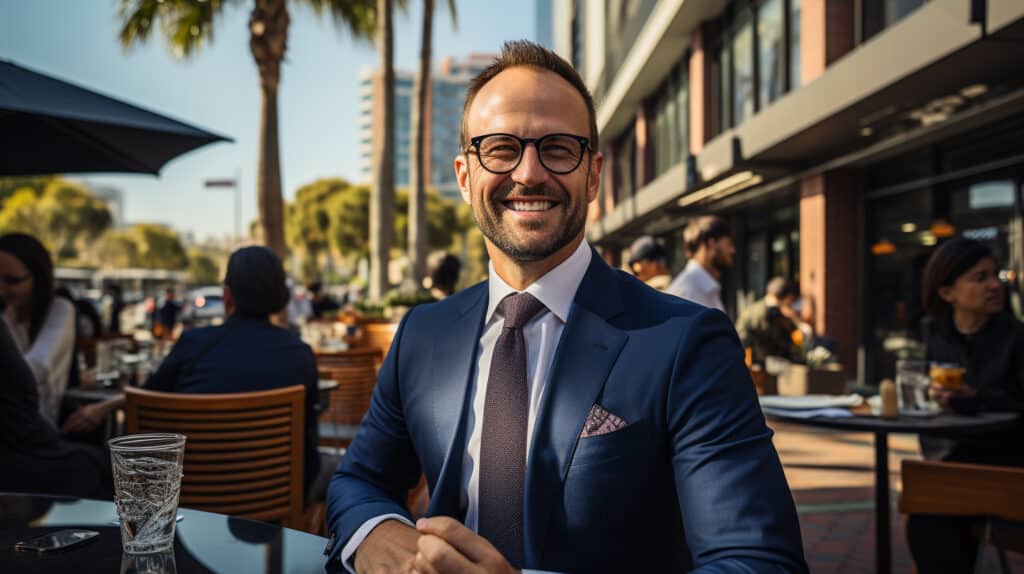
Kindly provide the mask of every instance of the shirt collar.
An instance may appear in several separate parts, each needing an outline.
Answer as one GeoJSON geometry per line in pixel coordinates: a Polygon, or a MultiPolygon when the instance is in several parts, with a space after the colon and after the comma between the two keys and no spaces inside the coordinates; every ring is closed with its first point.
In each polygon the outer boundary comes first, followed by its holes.
{"type": "MultiPolygon", "coordinates": [[[[525,291],[537,298],[550,311],[564,323],[567,319],[576,292],[590,264],[592,252],[587,240],[583,240],[574,252],[564,261],[526,288],[525,291]]],[[[489,263],[489,297],[485,320],[485,324],[492,320],[498,305],[506,296],[518,292],[506,283],[496,272],[493,263],[489,263]]]]}

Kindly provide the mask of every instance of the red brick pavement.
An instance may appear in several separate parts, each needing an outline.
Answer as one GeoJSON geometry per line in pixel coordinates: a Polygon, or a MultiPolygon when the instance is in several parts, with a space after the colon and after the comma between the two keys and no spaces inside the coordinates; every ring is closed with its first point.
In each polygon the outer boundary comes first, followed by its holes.
{"type": "MultiPolygon", "coordinates": [[[[776,433],[774,441],[782,462],[799,511],[806,558],[811,572],[817,574],[867,574],[875,572],[874,481],[874,457],[873,438],[870,434],[833,431],[782,423],[770,423],[776,433]]],[[[920,458],[916,437],[908,435],[891,435],[889,440],[892,501],[891,527],[892,531],[892,573],[897,574],[911,574],[912,563],[905,539],[904,517],[895,510],[901,486],[899,472],[901,460],[920,458]]],[[[990,551],[984,554],[985,560],[978,573],[998,572],[994,554],[990,551]]],[[[1024,572],[1024,556],[1010,554],[1013,572],[1024,572]]]]}

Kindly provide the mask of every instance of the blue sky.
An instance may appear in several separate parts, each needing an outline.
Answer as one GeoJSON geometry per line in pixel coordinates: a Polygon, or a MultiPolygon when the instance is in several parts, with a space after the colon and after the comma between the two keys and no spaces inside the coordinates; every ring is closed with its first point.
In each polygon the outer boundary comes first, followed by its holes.
{"type": "MultiPolygon", "coordinates": [[[[123,189],[127,222],[152,221],[166,223],[181,231],[193,231],[199,239],[233,232],[233,196],[229,190],[202,190],[203,180],[241,175],[244,222],[256,218],[255,187],[260,102],[257,71],[248,49],[247,24],[250,1],[227,7],[214,32],[214,41],[189,60],[175,60],[161,37],[154,34],[146,44],[124,52],[117,41],[117,0],[0,0],[0,57],[234,138],[235,142],[215,144],[196,150],[167,164],[159,177],[100,174],[76,177],[95,185],[109,185],[123,189]]],[[[292,23],[279,100],[283,192],[290,199],[298,187],[317,178],[337,176],[358,180],[358,75],[363,68],[376,67],[377,55],[371,43],[353,40],[347,31],[336,28],[329,18],[319,19],[309,10],[294,2],[290,9],[292,23]]],[[[459,57],[471,52],[495,52],[505,40],[534,37],[534,1],[457,0],[459,26],[453,31],[445,0],[438,0],[434,34],[434,62],[447,55],[459,57]]],[[[421,2],[410,0],[408,13],[396,15],[396,68],[414,71],[419,48],[421,2]]]]}

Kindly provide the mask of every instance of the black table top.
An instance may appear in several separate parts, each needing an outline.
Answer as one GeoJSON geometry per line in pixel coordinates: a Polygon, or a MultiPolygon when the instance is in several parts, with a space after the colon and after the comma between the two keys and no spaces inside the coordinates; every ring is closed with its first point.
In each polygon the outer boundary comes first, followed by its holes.
{"type": "Polygon", "coordinates": [[[765,414],[766,418],[783,422],[848,431],[906,433],[941,436],[946,435],[959,435],[991,432],[1009,428],[1020,422],[1020,416],[1016,413],[981,413],[977,415],[965,415],[950,413],[941,413],[932,417],[920,417],[901,415],[895,419],[885,419],[872,415],[859,415],[843,418],[829,418],[825,417],[803,418],[787,415],[780,409],[773,409],[765,414]]]}
{"type": "MultiPolygon", "coordinates": [[[[0,493],[0,571],[5,574],[38,573],[110,573],[146,571],[138,565],[127,564],[131,557],[123,555],[119,527],[110,523],[117,516],[113,502],[47,496],[0,493]],[[100,532],[99,536],[88,542],[53,553],[15,552],[14,543],[66,528],[84,528],[100,532]]],[[[177,524],[172,560],[167,554],[157,561],[162,567],[147,571],[164,574],[173,574],[253,572],[323,573],[325,560],[323,551],[327,541],[322,537],[265,523],[194,510],[178,508],[183,520],[177,524]]]]}

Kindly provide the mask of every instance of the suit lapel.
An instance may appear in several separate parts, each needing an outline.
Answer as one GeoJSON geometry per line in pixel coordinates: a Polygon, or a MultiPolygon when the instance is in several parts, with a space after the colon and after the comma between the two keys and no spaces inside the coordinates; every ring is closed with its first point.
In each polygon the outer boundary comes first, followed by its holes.
{"type": "Polygon", "coordinates": [[[608,324],[607,320],[621,312],[622,305],[616,274],[593,252],[591,263],[578,290],[557,350],[551,373],[536,420],[531,449],[528,462],[525,495],[525,533],[526,565],[540,564],[551,510],[561,501],[563,486],[570,460],[587,415],[602,390],[609,373],[629,336],[608,324]]]}
{"type": "Polygon", "coordinates": [[[441,441],[447,448],[438,481],[431,495],[428,516],[441,515],[458,517],[460,512],[460,495],[463,458],[466,442],[466,427],[471,404],[469,393],[472,386],[471,382],[487,303],[487,282],[477,286],[478,293],[467,294],[467,301],[461,306],[455,319],[449,325],[437,326],[448,334],[439,338],[426,376],[430,381],[432,389],[432,403],[437,411],[433,413],[434,420],[438,422],[438,430],[441,441]]]}

